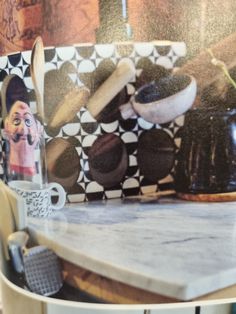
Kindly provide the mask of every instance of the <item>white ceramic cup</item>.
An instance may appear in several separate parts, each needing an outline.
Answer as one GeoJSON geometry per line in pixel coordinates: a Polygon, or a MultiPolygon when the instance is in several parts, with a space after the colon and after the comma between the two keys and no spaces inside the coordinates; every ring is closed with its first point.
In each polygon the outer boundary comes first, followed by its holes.
{"type": "Polygon", "coordinates": [[[54,183],[49,183],[41,188],[39,184],[27,181],[17,180],[19,181],[12,181],[8,182],[9,187],[17,193],[24,199],[27,216],[34,217],[47,217],[52,214],[53,210],[57,210],[62,208],[65,204],[66,198],[66,194],[64,188],[60,184],[53,182],[54,183]],[[56,191],[55,195],[57,195],[58,199],[56,203],[52,203],[53,190],[56,191]]]}

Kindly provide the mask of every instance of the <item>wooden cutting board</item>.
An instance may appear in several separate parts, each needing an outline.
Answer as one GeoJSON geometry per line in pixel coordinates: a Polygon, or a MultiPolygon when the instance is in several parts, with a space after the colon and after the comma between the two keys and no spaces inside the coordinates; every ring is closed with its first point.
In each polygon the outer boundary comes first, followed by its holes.
{"type": "Polygon", "coordinates": [[[177,193],[177,197],[181,199],[190,201],[207,202],[219,202],[236,201],[236,192],[227,192],[229,193],[225,193],[207,194],[193,194],[181,193],[177,193]]]}

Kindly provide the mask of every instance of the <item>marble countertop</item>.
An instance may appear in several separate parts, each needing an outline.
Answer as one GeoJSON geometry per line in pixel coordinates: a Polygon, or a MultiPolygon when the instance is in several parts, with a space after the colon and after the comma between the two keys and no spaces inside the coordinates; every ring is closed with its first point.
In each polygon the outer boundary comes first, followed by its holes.
{"type": "Polygon", "coordinates": [[[55,250],[58,255],[65,259],[99,274],[128,284],[137,287],[163,295],[187,301],[232,285],[236,284],[236,202],[220,203],[201,203],[187,202],[168,198],[164,198],[155,203],[124,202],[120,200],[111,200],[107,202],[99,202],[72,204],[57,212],[49,219],[30,218],[28,222],[30,232],[40,244],[44,244],[55,250]]]}

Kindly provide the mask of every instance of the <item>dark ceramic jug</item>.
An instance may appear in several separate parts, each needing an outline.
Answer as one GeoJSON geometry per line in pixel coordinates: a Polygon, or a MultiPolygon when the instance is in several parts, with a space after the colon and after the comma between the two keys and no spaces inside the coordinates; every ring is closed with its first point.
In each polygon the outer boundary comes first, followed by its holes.
{"type": "Polygon", "coordinates": [[[177,192],[198,194],[203,193],[219,193],[236,191],[236,109],[214,108],[197,108],[191,110],[186,114],[184,126],[182,132],[182,139],[180,149],[177,158],[177,162],[175,176],[175,186],[177,192]]]}

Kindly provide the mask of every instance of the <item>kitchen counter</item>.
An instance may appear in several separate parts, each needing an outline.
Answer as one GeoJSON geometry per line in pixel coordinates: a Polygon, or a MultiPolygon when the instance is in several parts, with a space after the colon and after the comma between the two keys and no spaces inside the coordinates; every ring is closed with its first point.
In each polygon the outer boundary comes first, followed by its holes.
{"type": "Polygon", "coordinates": [[[38,243],[47,245],[51,248],[63,259],[76,266],[108,279],[112,282],[118,282],[122,284],[165,297],[171,300],[188,301],[202,298],[207,295],[229,290],[229,294],[222,294],[226,297],[236,295],[236,236],[236,202],[218,203],[198,203],[179,200],[172,198],[163,198],[158,201],[147,203],[115,200],[67,205],[63,210],[57,212],[49,219],[29,218],[28,224],[31,235],[38,243]]]}

